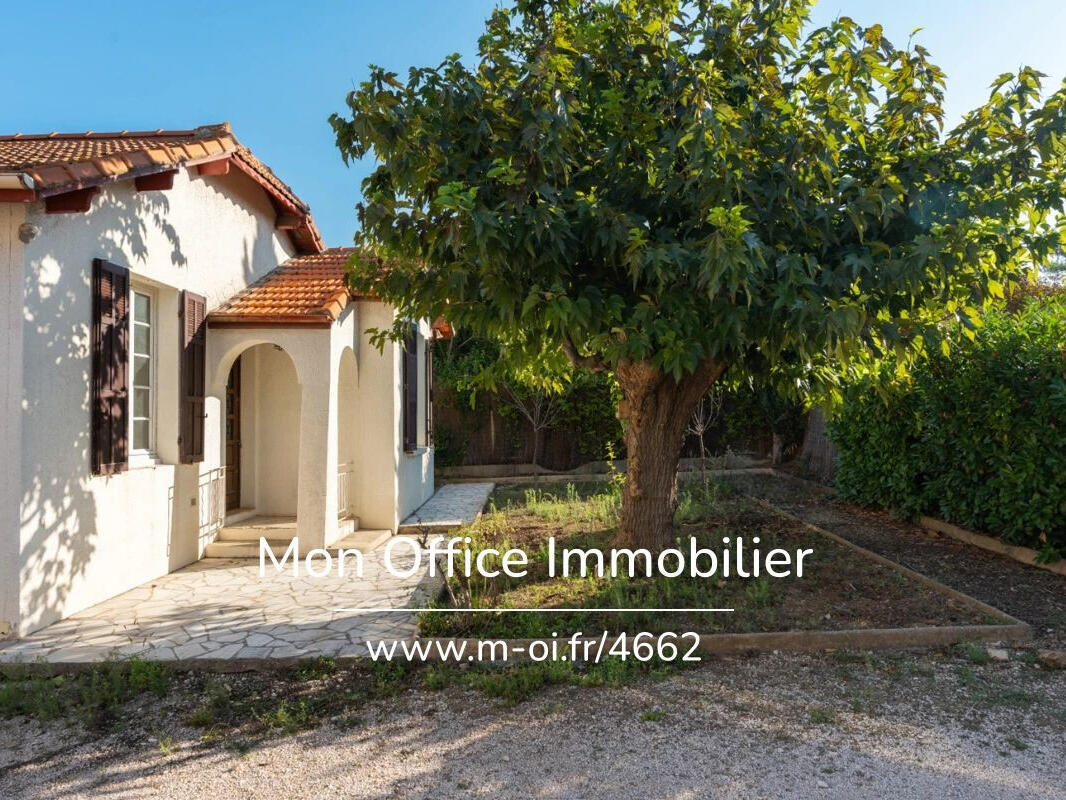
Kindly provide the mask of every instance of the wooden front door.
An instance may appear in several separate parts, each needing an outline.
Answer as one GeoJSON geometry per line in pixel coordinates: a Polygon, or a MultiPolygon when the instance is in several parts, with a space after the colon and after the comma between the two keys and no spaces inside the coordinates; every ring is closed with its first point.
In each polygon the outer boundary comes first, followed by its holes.
{"type": "Polygon", "coordinates": [[[239,356],[231,368],[228,378],[226,390],[225,423],[225,462],[226,510],[230,511],[240,507],[241,461],[241,361],[239,356]]]}

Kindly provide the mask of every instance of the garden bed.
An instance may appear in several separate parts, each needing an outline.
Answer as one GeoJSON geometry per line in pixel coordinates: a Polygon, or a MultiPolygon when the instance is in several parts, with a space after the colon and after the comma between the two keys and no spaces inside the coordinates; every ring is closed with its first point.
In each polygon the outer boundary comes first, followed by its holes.
{"type": "MultiPolygon", "coordinates": [[[[490,498],[489,511],[468,531],[473,547],[522,548],[528,555],[529,573],[525,578],[475,578],[468,582],[453,580],[453,593],[475,608],[561,608],[559,613],[429,611],[419,615],[420,634],[425,637],[489,637],[527,639],[582,631],[619,633],[693,631],[704,635],[705,649],[716,650],[706,638],[718,635],[745,635],[720,651],[760,648],[761,635],[817,631],[830,634],[820,646],[832,647],[844,632],[892,633],[892,646],[900,646],[899,629],[982,629],[988,626],[1016,625],[1018,621],[779,512],[736,494],[721,484],[695,478],[684,488],[678,513],[679,533],[685,548],[690,535],[702,546],[720,546],[723,537],[760,538],[760,548],[811,549],[802,577],[772,578],[548,577],[546,541],[554,535],[557,547],[610,548],[618,509],[617,491],[612,484],[570,484],[565,487],[510,486],[498,488],[490,498]],[[605,608],[733,608],[733,612],[596,611],[605,608]]],[[[788,647],[789,636],[765,640],[768,646],[788,647]]],[[[915,638],[914,644],[934,643],[928,632],[915,638]]],[[[968,637],[947,631],[947,639],[968,637]]],[[[808,637],[811,645],[823,639],[808,637]]]]}

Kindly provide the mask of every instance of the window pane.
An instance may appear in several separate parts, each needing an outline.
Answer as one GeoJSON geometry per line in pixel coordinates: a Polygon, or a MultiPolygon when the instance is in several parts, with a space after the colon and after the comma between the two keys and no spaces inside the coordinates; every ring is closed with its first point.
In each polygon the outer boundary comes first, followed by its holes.
{"type": "Polygon", "coordinates": [[[150,355],[150,343],[151,329],[148,325],[135,324],[133,327],[133,350],[135,354],[150,355]]]}
{"type": "Polygon", "coordinates": [[[150,393],[148,388],[134,388],[134,411],[133,416],[136,418],[147,418],[151,416],[150,411],[150,393]]]}
{"type": "Polygon", "coordinates": [[[150,424],[148,420],[135,420],[133,423],[133,441],[132,445],[134,450],[147,450],[149,447],[149,430],[150,424]]]}
{"type": "Polygon", "coordinates": [[[149,358],[146,356],[134,356],[134,363],[133,380],[132,382],[134,386],[150,386],[150,373],[149,358]]]}
{"type": "Polygon", "coordinates": [[[134,292],[134,318],[135,322],[150,323],[150,296],[134,292]]]}

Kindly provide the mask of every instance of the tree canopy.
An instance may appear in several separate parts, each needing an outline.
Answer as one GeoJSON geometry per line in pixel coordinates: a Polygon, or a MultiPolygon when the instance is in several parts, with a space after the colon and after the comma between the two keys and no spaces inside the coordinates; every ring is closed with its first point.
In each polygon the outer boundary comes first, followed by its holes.
{"type": "MultiPolygon", "coordinates": [[[[354,274],[355,286],[392,302],[402,317],[446,316],[457,326],[498,340],[515,363],[558,364],[564,357],[579,367],[616,372],[626,399],[620,411],[632,427],[654,384],[666,395],[696,382],[699,395],[726,370],[843,362],[854,356],[940,345],[937,323],[952,318],[973,327],[980,308],[1059,247],[1054,213],[1062,210],[1066,89],[1042,99],[1041,74],[1030,68],[994,80],[988,102],[945,131],[943,117],[944,75],[921,45],[888,42],[881,28],[841,17],[826,27],[805,31],[811,0],[618,0],[520,0],[490,16],[473,65],[453,55],[436,67],[412,68],[405,79],[378,67],[347,99],[350,115],[332,117],[339,147],[348,160],[372,155],[379,163],[363,184],[360,243],[396,259],[393,269],[354,274]]],[[[672,413],[685,414],[686,396],[672,413]]]]}
{"type": "Polygon", "coordinates": [[[437,68],[412,69],[406,82],[379,68],[349,99],[351,119],[333,118],[342,152],[353,159],[373,152],[382,162],[364,184],[361,237],[411,261],[412,268],[356,278],[413,315],[448,313],[451,321],[535,353],[568,342],[606,363],[644,358],[679,376],[705,357],[734,361],[754,346],[766,353],[846,350],[855,343],[890,346],[918,333],[925,312],[968,319],[985,299],[1002,293],[1003,283],[1054,252],[1054,231],[1041,222],[1062,193],[1063,92],[1039,105],[1040,74],[1030,69],[996,79],[990,101],[942,137],[943,74],[920,45],[897,49],[880,31],[843,18],[800,39],[809,2],[552,2],[528,0],[492,14],[473,69],[453,55],[437,68]]]}

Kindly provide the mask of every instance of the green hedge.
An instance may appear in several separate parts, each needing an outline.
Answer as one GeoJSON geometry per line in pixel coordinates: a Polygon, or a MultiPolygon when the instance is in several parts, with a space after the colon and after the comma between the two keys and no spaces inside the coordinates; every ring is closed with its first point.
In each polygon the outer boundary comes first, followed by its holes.
{"type": "Polygon", "coordinates": [[[844,498],[912,516],[925,513],[1041,551],[1041,559],[1052,560],[1066,555],[1066,300],[1053,299],[1029,303],[1015,313],[999,312],[989,314],[974,341],[956,336],[947,355],[938,353],[919,364],[908,382],[889,383],[886,393],[869,384],[851,386],[843,408],[831,424],[830,434],[840,453],[835,481],[844,498]]]}

